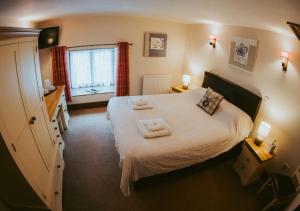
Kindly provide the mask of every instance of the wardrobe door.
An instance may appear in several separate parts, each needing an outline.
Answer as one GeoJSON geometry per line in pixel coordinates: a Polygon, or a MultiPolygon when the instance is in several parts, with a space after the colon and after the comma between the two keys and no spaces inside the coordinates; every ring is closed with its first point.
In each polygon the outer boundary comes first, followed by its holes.
{"type": "Polygon", "coordinates": [[[18,48],[17,44],[12,44],[10,45],[0,46],[0,92],[0,113],[5,123],[5,127],[11,140],[16,140],[18,136],[23,130],[25,126],[28,122],[25,111],[20,90],[17,72],[17,48],[18,48]]]}
{"type": "Polygon", "coordinates": [[[31,115],[33,114],[40,104],[41,100],[41,93],[38,86],[36,70],[35,65],[35,52],[36,50],[33,41],[27,41],[29,42],[25,42],[19,43],[19,59],[20,73],[22,88],[29,113],[31,115]]]}
{"type": "Polygon", "coordinates": [[[48,129],[47,118],[44,117],[43,110],[43,97],[38,83],[40,79],[36,67],[36,53],[36,49],[35,42],[31,41],[19,43],[19,55],[20,73],[23,95],[25,99],[26,105],[27,115],[31,125],[38,146],[44,158],[45,163],[49,169],[50,168],[54,149],[54,144],[50,133],[48,129]]]}

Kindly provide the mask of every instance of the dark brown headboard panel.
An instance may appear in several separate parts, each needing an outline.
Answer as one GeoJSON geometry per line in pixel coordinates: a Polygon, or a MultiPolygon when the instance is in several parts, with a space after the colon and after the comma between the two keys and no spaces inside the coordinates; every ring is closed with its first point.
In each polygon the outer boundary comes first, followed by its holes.
{"type": "Polygon", "coordinates": [[[238,107],[250,116],[253,121],[254,121],[257,115],[261,102],[262,98],[259,96],[240,86],[234,83],[219,76],[209,72],[205,72],[204,79],[202,86],[203,87],[205,88],[210,87],[214,90],[223,95],[225,99],[238,107]]]}

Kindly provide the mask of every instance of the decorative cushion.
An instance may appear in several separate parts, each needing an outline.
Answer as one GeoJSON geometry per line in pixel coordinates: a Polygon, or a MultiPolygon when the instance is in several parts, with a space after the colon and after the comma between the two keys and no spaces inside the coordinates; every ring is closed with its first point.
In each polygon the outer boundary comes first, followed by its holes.
{"type": "Polygon", "coordinates": [[[222,101],[223,97],[222,95],[216,92],[209,87],[208,88],[206,92],[197,105],[209,114],[212,115],[216,110],[220,102],[222,101]]]}

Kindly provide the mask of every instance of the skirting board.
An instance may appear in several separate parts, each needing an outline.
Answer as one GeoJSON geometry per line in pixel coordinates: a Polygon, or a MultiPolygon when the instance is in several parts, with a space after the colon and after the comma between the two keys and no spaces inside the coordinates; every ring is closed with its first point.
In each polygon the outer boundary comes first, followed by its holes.
{"type": "Polygon", "coordinates": [[[94,102],[86,103],[74,104],[70,104],[67,106],[69,110],[85,109],[90,108],[102,107],[106,107],[108,103],[108,101],[101,101],[99,102],[94,102]]]}

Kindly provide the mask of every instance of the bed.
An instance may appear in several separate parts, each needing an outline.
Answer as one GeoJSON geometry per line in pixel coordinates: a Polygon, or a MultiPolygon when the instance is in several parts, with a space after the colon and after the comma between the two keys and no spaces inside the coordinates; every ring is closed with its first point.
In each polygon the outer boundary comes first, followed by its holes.
{"type": "Polygon", "coordinates": [[[109,102],[107,110],[107,116],[111,123],[115,141],[115,145],[120,157],[120,161],[119,165],[122,170],[120,189],[124,195],[130,195],[130,183],[138,180],[141,178],[164,173],[184,168],[188,166],[208,160],[228,151],[241,142],[249,133],[252,129],[254,120],[257,114],[261,101],[261,97],[243,88],[212,73],[206,71],[202,87],[187,93],[151,95],[147,96],[155,107],[153,109],[143,110],[133,110],[128,107],[128,97],[118,97],[112,98],[109,102]],[[164,118],[171,128],[172,132],[171,136],[162,137],[151,139],[145,139],[139,132],[136,125],[137,120],[155,118],[164,118]],[[206,113],[196,105],[204,94],[207,87],[210,87],[224,96],[225,99],[221,102],[216,112],[211,116],[206,113]]]}

